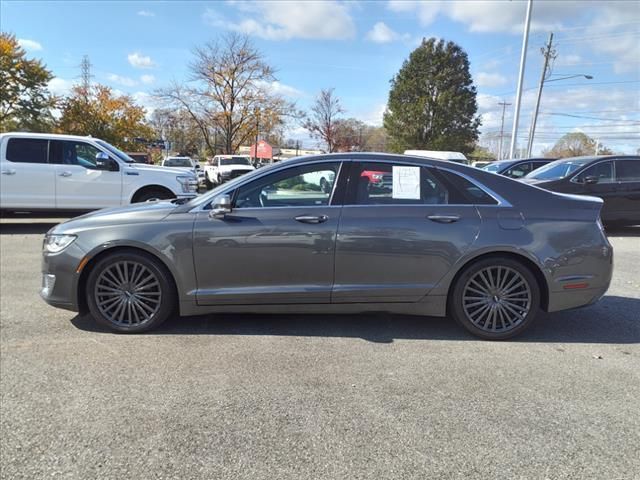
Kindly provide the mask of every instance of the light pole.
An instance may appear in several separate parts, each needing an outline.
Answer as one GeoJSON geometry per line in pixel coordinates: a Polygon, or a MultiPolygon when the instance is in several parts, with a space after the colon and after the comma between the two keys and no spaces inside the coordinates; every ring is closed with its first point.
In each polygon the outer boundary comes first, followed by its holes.
{"type": "MultiPolygon", "coordinates": [[[[526,158],[530,158],[532,154],[532,148],[534,139],[537,120],[543,87],[546,83],[563,80],[574,78],[584,78],[588,80],[593,79],[593,76],[585,74],[580,74],[566,75],[559,78],[548,78],[546,74],[549,56],[545,55],[545,62],[539,86],[537,98],[532,118],[528,142],[526,158]]],[[[550,48],[552,39],[552,35],[551,33],[549,44],[548,54],[551,52],[550,48]]],[[[549,77],[551,77],[555,74],[550,74],[549,77]]]]}

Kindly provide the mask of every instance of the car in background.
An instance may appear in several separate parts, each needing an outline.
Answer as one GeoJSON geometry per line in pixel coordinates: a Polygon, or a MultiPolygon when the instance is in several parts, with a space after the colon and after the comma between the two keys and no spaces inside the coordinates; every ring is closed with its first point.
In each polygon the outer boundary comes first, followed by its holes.
{"type": "Polygon", "coordinates": [[[492,162],[482,168],[483,170],[498,174],[512,178],[521,178],[533,171],[555,160],[551,158],[530,158],[524,159],[503,160],[492,162]]]}
{"type": "Polygon", "coordinates": [[[159,202],[99,212],[62,223],[49,231],[44,240],[42,298],[53,306],[88,313],[98,322],[118,332],[141,332],[155,327],[177,312],[184,316],[227,312],[324,313],[390,312],[429,316],[451,316],[477,337],[496,340],[513,337],[529,327],[541,311],[553,312],[592,304],[603,296],[611,282],[613,252],[599,221],[602,199],[554,193],[497,175],[449,162],[397,155],[353,152],[296,158],[246,174],[186,203],[159,202]],[[370,190],[365,172],[384,172],[393,176],[392,188],[370,190]],[[328,192],[300,180],[304,178],[335,178],[334,187],[328,192]]]}
{"type": "Polygon", "coordinates": [[[593,196],[601,198],[604,202],[601,215],[604,224],[610,226],[636,225],[640,223],[640,156],[589,156],[568,158],[552,162],[528,174],[522,181],[548,190],[564,193],[593,196]]]}
{"type": "Polygon", "coordinates": [[[154,163],[153,162],[149,153],[145,152],[126,152],[127,155],[131,158],[137,163],[150,164],[154,163]]]}
{"type": "Polygon", "coordinates": [[[206,188],[211,188],[215,185],[219,185],[227,181],[255,170],[250,157],[246,155],[216,155],[204,168],[206,188]]]}
{"type": "Polygon", "coordinates": [[[476,168],[482,168],[492,163],[492,161],[482,160],[478,160],[480,161],[472,161],[470,165],[476,168]]]}
{"type": "Polygon", "coordinates": [[[190,157],[186,156],[169,156],[162,161],[162,166],[181,169],[192,173],[196,176],[198,180],[198,184],[202,186],[206,184],[205,180],[204,171],[201,167],[199,163],[194,160],[190,157]]]}
{"type": "Polygon", "coordinates": [[[159,199],[187,199],[196,196],[197,182],[193,174],[172,169],[136,163],[128,155],[106,142],[94,137],[51,134],[25,133],[0,133],[0,208],[4,211],[85,211],[159,199]]]}

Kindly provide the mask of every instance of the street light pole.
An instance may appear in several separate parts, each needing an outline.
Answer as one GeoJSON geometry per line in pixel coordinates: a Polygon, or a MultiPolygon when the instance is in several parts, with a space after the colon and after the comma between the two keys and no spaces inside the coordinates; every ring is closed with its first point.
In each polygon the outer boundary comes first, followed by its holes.
{"type": "Polygon", "coordinates": [[[532,6],[532,0],[528,0],[526,14],[520,63],[519,75],[514,113],[514,117],[512,129],[512,133],[509,158],[514,158],[517,144],[517,137],[521,100],[526,58],[527,49],[530,26],[530,22],[532,6]]]}
{"type": "Polygon", "coordinates": [[[556,55],[555,50],[552,50],[553,42],[553,34],[552,31],[549,35],[549,39],[547,45],[542,51],[544,58],[543,67],[538,89],[537,98],[532,118],[528,140],[526,157],[530,159],[532,152],[532,148],[535,132],[541,97],[544,83],[546,79],[549,65],[549,59],[555,59],[556,55]]]}
{"type": "Polygon", "coordinates": [[[501,126],[500,133],[500,140],[499,147],[498,160],[502,160],[503,136],[504,138],[504,123],[505,111],[506,107],[512,105],[509,103],[503,102],[499,102],[501,103],[497,104],[502,106],[501,126]]]}

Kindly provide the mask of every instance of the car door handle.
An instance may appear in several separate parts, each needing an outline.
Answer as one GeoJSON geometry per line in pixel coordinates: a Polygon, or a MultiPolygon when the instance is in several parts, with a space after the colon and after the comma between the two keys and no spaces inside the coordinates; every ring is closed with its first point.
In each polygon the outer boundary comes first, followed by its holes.
{"type": "Polygon", "coordinates": [[[306,215],[296,216],[295,219],[297,221],[303,223],[313,224],[317,224],[326,222],[329,218],[327,215],[311,216],[306,215]]]}
{"type": "Polygon", "coordinates": [[[427,218],[433,222],[449,224],[447,223],[453,223],[459,220],[461,216],[457,215],[429,215],[427,218]]]}
{"type": "Polygon", "coordinates": [[[2,170],[1,174],[2,173],[4,175],[14,175],[16,174],[16,170],[15,169],[11,169],[9,170],[2,170]]]}
{"type": "Polygon", "coordinates": [[[72,176],[72,172],[67,171],[64,171],[58,175],[62,177],[67,177],[72,176]]]}

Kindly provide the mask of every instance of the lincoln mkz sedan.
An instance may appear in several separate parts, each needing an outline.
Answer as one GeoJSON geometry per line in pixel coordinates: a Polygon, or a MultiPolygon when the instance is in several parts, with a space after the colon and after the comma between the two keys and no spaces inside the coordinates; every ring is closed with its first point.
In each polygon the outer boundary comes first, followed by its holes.
{"type": "Polygon", "coordinates": [[[195,199],[151,202],[87,214],[58,225],[48,232],[44,240],[42,297],[53,306],[90,314],[100,323],[120,332],[141,332],[157,326],[172,315],[195,315],[222,312],[318,313],[388,312],[452,317],[473,334],[486,339],[506,339],[524,331],[541,311],[552,312],[593,304],[606,292],[612,275],[613,253],[599,218],[603,202],[597,198],[558,194],[484,171],[451,162],[388,154],[348,153],[299,158],[275,164],[230,181],[195,199]],[[315,179],[323,179],[331,184],[322,186],[315,179]]]}

